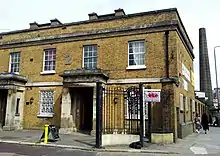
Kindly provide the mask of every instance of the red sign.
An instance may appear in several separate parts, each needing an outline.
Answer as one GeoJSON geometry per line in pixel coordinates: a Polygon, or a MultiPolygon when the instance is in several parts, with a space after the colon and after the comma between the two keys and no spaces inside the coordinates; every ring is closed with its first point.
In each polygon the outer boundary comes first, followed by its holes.
{"type": "Polygon", "coordinates": [[[160,91],[159,90],[149,89],[144,89],[145,99],[146,102],[160,102],[160,91]]]}

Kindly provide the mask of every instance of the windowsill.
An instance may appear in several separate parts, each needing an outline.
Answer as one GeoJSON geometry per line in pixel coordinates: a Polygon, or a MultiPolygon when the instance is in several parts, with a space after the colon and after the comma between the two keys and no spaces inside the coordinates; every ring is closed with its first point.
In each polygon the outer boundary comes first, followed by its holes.
{"type": "Polygon", "coordinates": [[[54,74],[57,72],[55,71],[44,71],[39,74],[43,75],[54,74]]]}
{"type": "Polygon", "coordinates": [[[138,65],[136,66],[129,66],[125,69],[129,70],[133,70],[142,69],[146,69],[146,66],[144,65],[138,65]]]}
{"type": "Polygon", "coordinates": [[[53,114],[38,114],[37,117],[40,118],[51,118],[55,115],[53,114]]]}
{"type": "Polygon", "coordinates": [[[18,72],[8,72],[12,75],[20,75],[20,73],[18,72]]]}

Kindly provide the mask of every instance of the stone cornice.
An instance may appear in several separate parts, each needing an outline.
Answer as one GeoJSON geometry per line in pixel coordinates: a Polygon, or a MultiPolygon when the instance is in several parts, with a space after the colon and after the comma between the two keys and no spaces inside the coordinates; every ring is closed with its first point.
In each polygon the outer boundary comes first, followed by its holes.
{"type": "Polygon", "coordinates": [[[0,72],[0,81],[8,80],[15,81],[23,83],[26,83],[27,81],[27,79],[23,76],[15,74],[6,73],[4,72],[0,72]]]}
{"type": "Polygon", "coordinates": [[[60,25],[55,25],[53,26],[49,25],[44,27],[40,27],[36,29],[28,29],[18,30],[7,32],[0,33],[0,36],[14,34],[29,32],[31,32],[41,30],[49,29],[60,28],[70,26],[86,24],[92,23],[103,22],[114,20],[121,19],[131,18],[136,17],[150,15],[154,15],[163,13],[172,12],[176,12],[178,15],[178,12],[176,8],[168,8],[170,9],[165,9],[150,11],[137,13],[124,15],[125,16],[114,16],[110,18],[106,19],[98,19],[90,20],[80,21],[76,22],[64,23],[60,25]]]}
{"type": "Polygon", "coordinates": [[[68,42],[80,40],[85,40],[99,38],[111,37],[123,35],[141,34],[146,33],[151,33],[161,31],[170,30],[174,30],[178,31],[184,43],[187,47],[188,50],[191,57],[194,58],[193,50],[192,47],[186,37],[184,31],[182,31],[179,21],[175,20],[171,20],[169,21],[158,22],[150,25],[145,24],[132,26],[130,26],[117,28],[103,29],[88,31],[77,32],[64,34],[55,35],[40,37],[21,40],[13,40],[4,42],[0,42],[0,49],[10,48],[21,47],[46,44],[57,43],[68,42]]]}

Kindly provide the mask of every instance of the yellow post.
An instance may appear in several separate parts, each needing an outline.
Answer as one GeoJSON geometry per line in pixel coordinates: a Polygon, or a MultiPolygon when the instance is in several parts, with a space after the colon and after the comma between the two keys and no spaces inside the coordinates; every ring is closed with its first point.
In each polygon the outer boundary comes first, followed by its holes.
{"type": "Polygon", "coordinates": [[[49,125],[47,124],[45,124],[45,129],[44,142],[46,145],[48,142],[48,129],[49,125]]]}

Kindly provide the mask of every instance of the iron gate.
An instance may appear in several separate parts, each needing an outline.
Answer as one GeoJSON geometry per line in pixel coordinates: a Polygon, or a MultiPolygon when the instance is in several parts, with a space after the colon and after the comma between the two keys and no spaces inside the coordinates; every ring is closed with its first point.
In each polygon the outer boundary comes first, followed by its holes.
{"type": "Polygon", "coordinates": [[[103,134],[139,134],[140,130],[140,95],[139,88],[137,87],[121,88],[123,87],[106,87],[104,88],[103,89],[103,120],[103,134]]]}

